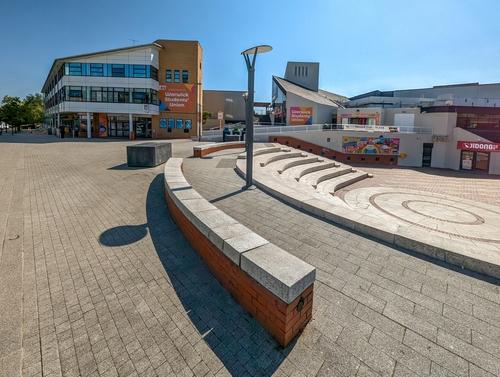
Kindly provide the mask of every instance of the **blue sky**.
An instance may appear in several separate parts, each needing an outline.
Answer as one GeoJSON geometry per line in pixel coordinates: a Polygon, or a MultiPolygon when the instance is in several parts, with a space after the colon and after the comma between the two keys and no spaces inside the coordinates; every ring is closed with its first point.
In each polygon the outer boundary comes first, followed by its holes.
{"type": "Polygon", "coordinates": [[[360,0],[356,1],[316,0],[245,1],[237,0],[191,0],[107,1],[1,0],[0,5],[0,98],[7,94],[22,96],[39,91],[54,58],[130,45],[132,38],[146,44],[159,38],[170,39],[197,39],[204,49],[204,88],[236,90],[246,89],[246,70],[240,51],[255,44],[271,44],[275,49],[270,53],[259,56],[256,74],[256,100],[269,100],[272,75],[283,75],[287,61],[320,61],[320,88],[349,96],[376,89],[410,88],[462,82],[500,82],[500,39],[500,2],[484,0],[418,0],[360,0]]]}

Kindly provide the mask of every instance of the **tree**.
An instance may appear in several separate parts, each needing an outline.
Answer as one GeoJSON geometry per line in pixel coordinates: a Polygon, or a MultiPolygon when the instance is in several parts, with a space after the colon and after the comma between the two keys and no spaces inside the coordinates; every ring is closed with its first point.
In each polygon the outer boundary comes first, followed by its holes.
{"type": "Polygon", "coordinates": [[[22,111],[21,109],[23,104],[20,98],[11,96],[5,96],[2,101],[2,105],[0,108],[0,119],[10,125],[18,127],[23,123],[22,111]]]}
{"type": "Polygon", "coordinates": [[[40,94],[26,95],[24,100],[21,101],[20,97],[9,96],[5,96],[0,107],[0,120],[18,128],[22,125],[32,125],[43,122],[44,116],[44,108],[43,99],[40,94]]]}
{"type": "Polygon", "coordinates": [[[212,117],[212,114],[209,112],[204,111],[202,115],[202,124],[205,124],[208,119],[208,118],[212,117]]]}
{"type": "Polygon", "coordinates": [[[35,94],[33,95],[27,95],[23,102],[21,110],[22,112],[23,124],[34,125],[32,124],[42,123],[44,118],[44,105],[42,96],[39,94],[35,94]]]}

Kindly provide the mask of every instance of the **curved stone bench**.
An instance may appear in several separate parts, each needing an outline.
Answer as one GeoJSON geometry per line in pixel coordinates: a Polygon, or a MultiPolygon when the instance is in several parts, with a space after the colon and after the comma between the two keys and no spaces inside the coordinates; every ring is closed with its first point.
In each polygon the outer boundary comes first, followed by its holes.
{"type": "Polygon", "coordinates": [[[186,180],[182,172],[182,158],[170,158],[165,165],[165,196],[170,213],[192,247],[198,252],[217,279],[245,309],[257,319],[274,337],[284,347],[302,330],[312,317],[313,286],[315,278],[315,268],[264,239],[217,208],[197,193],[186,180]]]}
{"type": "Polygon", "coordinates": [[[209,154],[219,151],[229,149],[245,148],[245,141],[236,141],[234,142],[229,142],[215,143],[193,146],[193,153],[194,157],[203,157],[209,154]]]}

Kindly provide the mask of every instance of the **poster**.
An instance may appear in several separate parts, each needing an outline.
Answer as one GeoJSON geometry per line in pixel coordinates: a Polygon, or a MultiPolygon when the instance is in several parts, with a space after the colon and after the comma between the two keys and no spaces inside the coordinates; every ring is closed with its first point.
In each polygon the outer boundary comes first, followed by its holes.
{"type": "Polygon", "coordinates": [[[347,154],[366,154],[389,155],[399,155],[399,150],[400,138],[390,138],[381,136],[379,137],[343,137],[343,152],[347,154]]]}
{"type": "Polygon", "coordinates": [[[290,125],[312,125],[313,109],[312,107],[298,107],[294,106],[296,107],[290,107],[290,125]]]}
{"type": "Polygon", "coordinates": [[[98,128],[99,126],[98,133],[99,137],[107,137],[108,119],[106,114],[104,113],[99,113],[98,120],[98,128]]]}
{"type": "Polygon", "coordinates": [[[160,128],[167,128],[167,119],[165,118],[160,118],[160,128]]]}
{"type": "Polygon", "coordinates": [[[183,120],[181,119],[176,119],[176,128],[178,129],[182,129],[183,127],[183,120]]]}
{"type": "Polygon", "coordinates": [[[196,112],[196,84],[171,83],[165,83],[159,85],[159,111],[165,111],[181,113],[192,113],[196,112]]]}
{"type": "Polygon", "coordinates": [[[168,121],[168,127],[169,129],[173,129],[175,124],[175,122],[174,118],[169,118],[168,121]]]}
{"type": "Polygon", "coordinates": [[[185,128],[187,129],[191,129],[192,127],[192,121],[190,119],[186,119],[185,122],[185,128]]]}

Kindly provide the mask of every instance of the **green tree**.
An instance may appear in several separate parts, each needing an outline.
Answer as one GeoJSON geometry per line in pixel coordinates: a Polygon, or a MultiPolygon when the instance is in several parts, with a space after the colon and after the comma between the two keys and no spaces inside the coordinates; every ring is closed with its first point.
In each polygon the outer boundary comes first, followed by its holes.
{"type": "Polygon", "coordinates": [[[41,94],[36,94],[32,95],[27,95],[22,104],[21,111],[22,112],[23,124],[33,125],[34,124],[42,123],[44,118],[44,106],[43,99],[41,94]]]}
{"type": "Polygon", "coordinates": [[[0,108],[0,119],[8,124],[18,127],[23,123],[22,110],[23,103],[19,97],[5,96],[2,101],[2,105],[0,108]]]}

